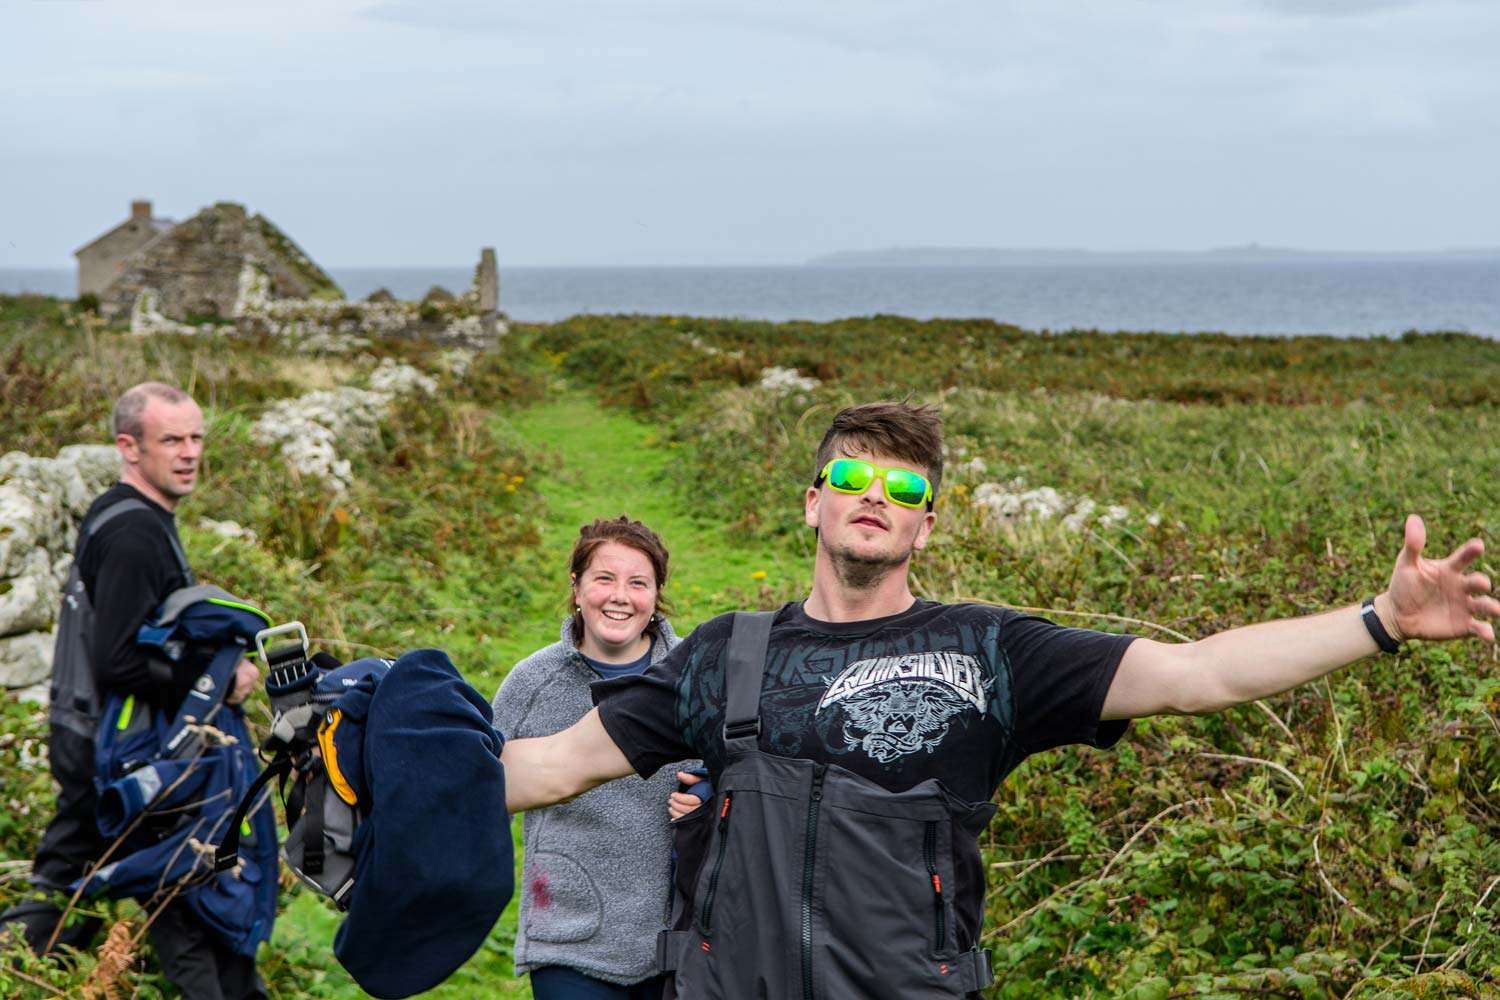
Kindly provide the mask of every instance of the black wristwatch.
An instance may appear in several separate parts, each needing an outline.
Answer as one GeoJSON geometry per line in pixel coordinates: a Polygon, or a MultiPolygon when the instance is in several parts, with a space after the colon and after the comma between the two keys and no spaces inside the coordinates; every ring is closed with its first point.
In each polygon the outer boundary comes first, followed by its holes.
{"type": "Polygon", "coordinates": [[[1388,633],[1375,610],[1373,597],[1365,599],[1361,607],[1361,616],[1368,631],[1381,651],[1387,653],[1397,653],[1401,644],[1388,633]]]}

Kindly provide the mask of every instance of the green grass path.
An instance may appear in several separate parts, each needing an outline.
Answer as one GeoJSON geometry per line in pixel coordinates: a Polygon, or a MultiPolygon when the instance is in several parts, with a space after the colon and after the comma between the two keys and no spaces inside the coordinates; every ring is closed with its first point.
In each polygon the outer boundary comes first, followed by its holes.
{"type": "MultiPolygon", "coordinates": [[[[532,651],[557,640],[568,597],[567,559],[580,526],[595,518],[627,514],[646,523],[662,536],[671,556],[668,592],[675,605],[672,624],[681,636],[712,615],[752,604],[763,583],[786,583],[788,573],[806,572],[784,555],[748,549],[718,524],[693,516],[691,471],[679,468],[676,451],[658,439],[655,429],[622,411],[604,409],[587,393],[560,386],[541,404],[495,419],[542,459],[525,487],[536,494],[542,515],[538,547],[496,572],[521,573],[534,582],[520,606],[496,609],[498,636],[486,645],[483,662],[460,664],[469,682],[489,697],[512,664],[532,651]]],[[[333,960],[330,945],[339,916],[303,891],[292,900],[277,927],[271,951],[284,953],[302,969],[316,968],[313,980],[299,983],[296,995],[354,999],[363,996],[333,960]]],[[[435,1000],[468,1000],[475,997],[530,998],[529,983],[513,978],[511,948],[516,926],[517,902],[513,900],[480,952],[442,986],[421,996],[435,1000]]],[[[519,862],[519,820],[513,824],[519,862]]]]}
{"type": "Polygon", "coordinates": [[[776,582],[802,570],[783,555],[744,547],[719,524],[693,516],[691,499],[692,471],[679,465],[676,450],[658,440],[655,429],[623,411],[602,409],[586,393],[564,389],[553,394],[546,402],[518,413],[509,423],[514,434],[548,457],[547,468],[531,482],[546,507],[535,564],[525,567],[537,577],[526,606],[508,611],[505,635],[493,642],[491,668],[496,682],[514,662],[539,647],[554,642],[567,607],[567,559],[580,526],[598,517],[630,516],[646,523],[661,535],[671,554],[668,594],[676,607],[671,622],[681,636],[707,618],[752,602],[763,581],[776,582]]]}

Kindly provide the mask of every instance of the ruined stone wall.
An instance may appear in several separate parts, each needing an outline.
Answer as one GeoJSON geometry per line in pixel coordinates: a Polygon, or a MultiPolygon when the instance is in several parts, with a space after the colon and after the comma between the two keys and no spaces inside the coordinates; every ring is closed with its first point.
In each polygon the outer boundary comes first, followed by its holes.
{"type": "MultiPolygon", "coordinates": [[[[27,688],[45,683],[50,674],[54,626],[79,524],[93,500],[118,478],[120,466],[116,448],[106,445],[74,445],[63,448],[55,458],[40,458],[13,451],[0,457],[0,688],[27,688]]],[[[45,688],[30,693],[43,699],[45,688]]]]}

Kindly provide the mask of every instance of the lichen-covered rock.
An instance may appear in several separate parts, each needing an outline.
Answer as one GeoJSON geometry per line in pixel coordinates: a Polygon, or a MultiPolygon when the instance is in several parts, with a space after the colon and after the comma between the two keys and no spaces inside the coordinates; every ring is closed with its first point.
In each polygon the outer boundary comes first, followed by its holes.
{"type": "Polygon", "coordinates": [[[1128,508],[1120,505],[1102,505],[1091,498],[1069,495],[1049,486],[1027,488],[1024,480],[1017,478],[1004,485],[992,482],[980,483],[973,491],[973,503],[983,509],[993,522],[1007,526],[1033,525],[1054,522],[1069,532],[1079,532],[1090,526],[1105,528],[1123,523],[1129,516],[1128,508]]]}
{"type": "Polygon", "coordinates": [[[378,440],[381,421],[395,398],[405,395],[430,395],[437,390],[437,380],[411,366],[385,358],[370,375],[370,389],[344,386],[331,390],[316,391],[297,398],[273,402],[251,428],[252,437],[263,444],[278,445],[283,458],[298,474],[323,479],[336,492],[344,492],[353,480],[351,463],[339,453],[368,448],[378,440]]]}
{"type": "Polygon", "coordinates": [[[369,303],[390,303],[396,301],[394,294],[388,289],[382,286],[373,291],[366,297],[365,301],[369,303]]]}
{"type": "Polygon", "coordinates": [[[262,444],[276,445],[291,468],[301,475],[324,479],[337,493],[346,490],[352,478],[350,463],[339,456],[336,445],[363,449],[378,439],[379,419],[392,397],[384,393],[347,386],[331,390],[319,390],[301,397],[273,402],[251,428],[252,437],[262,444]]]}
{"type": "Polygon", "coordinates": [[[795,392],[808,392],[818,387],[821,383],[818,379],[802,375],[794,369],[772,366],[762,370],[759,385],[762,390],[778,395],[783,395],[795,392]]]}
{"type": "Polygon", "coordinates": [[[44,549],[36,549],[31,555],[30,563],[22,573],[0,581],[0,636],[9,636],[50,627],[54,620],[60,596],[48,552],[44,549]]]}
{"type": "Polygon", "coordinates": [[[250,545],[255,545],[258,541],[258,536],[254,530],[247,528],[232,520],[220,521],[204,517],[199,520],[199,527],[219,537],[238,541],[250,545]]]}
{"type": "Polygon", "coordinates": [[[0,638],[0,688],[22,688],[38,684],[46,680],[50,674],[54,635],[49,632],[31,632],[20,635],[0,638]]]}
{"type": "Polygon", "coordinates": [[[107,445],[74,445],[65,447],[52,459],[15,452],[0,456],[0,638],[0,687],[25,687],[48,677],[52,644],[48,631],[55,621],[62,589],[70,566],[77,529],[93,500],[118,478],[120,469],[117,449],[107,445]]]}
{"type": "Polygon", "coordinates": [[[456,299],[452,292],[439,285],[435,285],[430,287],[421,300],[423,304],[440,305],[454,303],[456,299]]]}
{"type": "Polygon", "coordinates": [[[35,550],[57,548],[62,536],[65,522],[59,497],[35,480],[0,481],[0,580],[24,571],[35,550]]]}
{"type": "Polygon", "coordinates": [[[65,445],[53,461],[52,468],[69,513],[80,522],[93,501],[120,476],[121,462],[118,450],[112,445],[65,445]]]}
{"type": "Polygon", "coordinates": [[[472,365],[475,355],[473,351],[461,348],[455,348],[443,352],[439,357],[439,364],[452,376],[456,379],[463,379],[472,365]]]}
{"type": "Polygon", "coordinates": [[[430,395],[437,390],[436,380],[412,366],[396,362],[392,359],[384,358],[370,377],[370,385],[372,390],[392,396],[413,394],[430,395]]]}

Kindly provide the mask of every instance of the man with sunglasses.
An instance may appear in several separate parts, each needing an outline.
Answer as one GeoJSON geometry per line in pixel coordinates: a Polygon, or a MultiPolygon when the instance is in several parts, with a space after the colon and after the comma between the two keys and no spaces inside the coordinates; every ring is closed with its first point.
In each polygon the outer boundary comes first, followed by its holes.
{"type": "Polygon", "coordinates": [[[1422,559],[1423,523],[1413,516],[1388,589],[1367,602],[1320,615],[1249,626],[1183,645],[1066,627],[1004,608],[919,601],[909,590],[909,560],[928,542],[942,470],[941,426],[934,409],[876,402],[838,413],[818,449],[803,514],[818,536],[811,594],[767,616],[722,616],[705,623],[646,674],[595,684],[596,710],[555,737],[509,742],[505,749],[508,807],[518,811],[567,799],[632,771],[648,777],[667,762],[701,756],[717,790],[713,803],[680,819],[678,889],[687,905],[663,939],[662,965],[675,969],[679,995],[698,997],[962,996],[987,986],[991,973],[978,945],[985,885],[977,838],[993,812],[990,800],[1002,779],[1032,753],[1076,742],[1106,748],[1121,739],[1130,719],[1157,714],[1205,714],[1290,689],[1407,638],[1495,637],[1485,618],[1500,616],[1484,575],[1465,571],[1484,547],[1474,538],[1441,561],[1422,559]],[[755,644],[753,618],[770,631],[755,644]]]}

